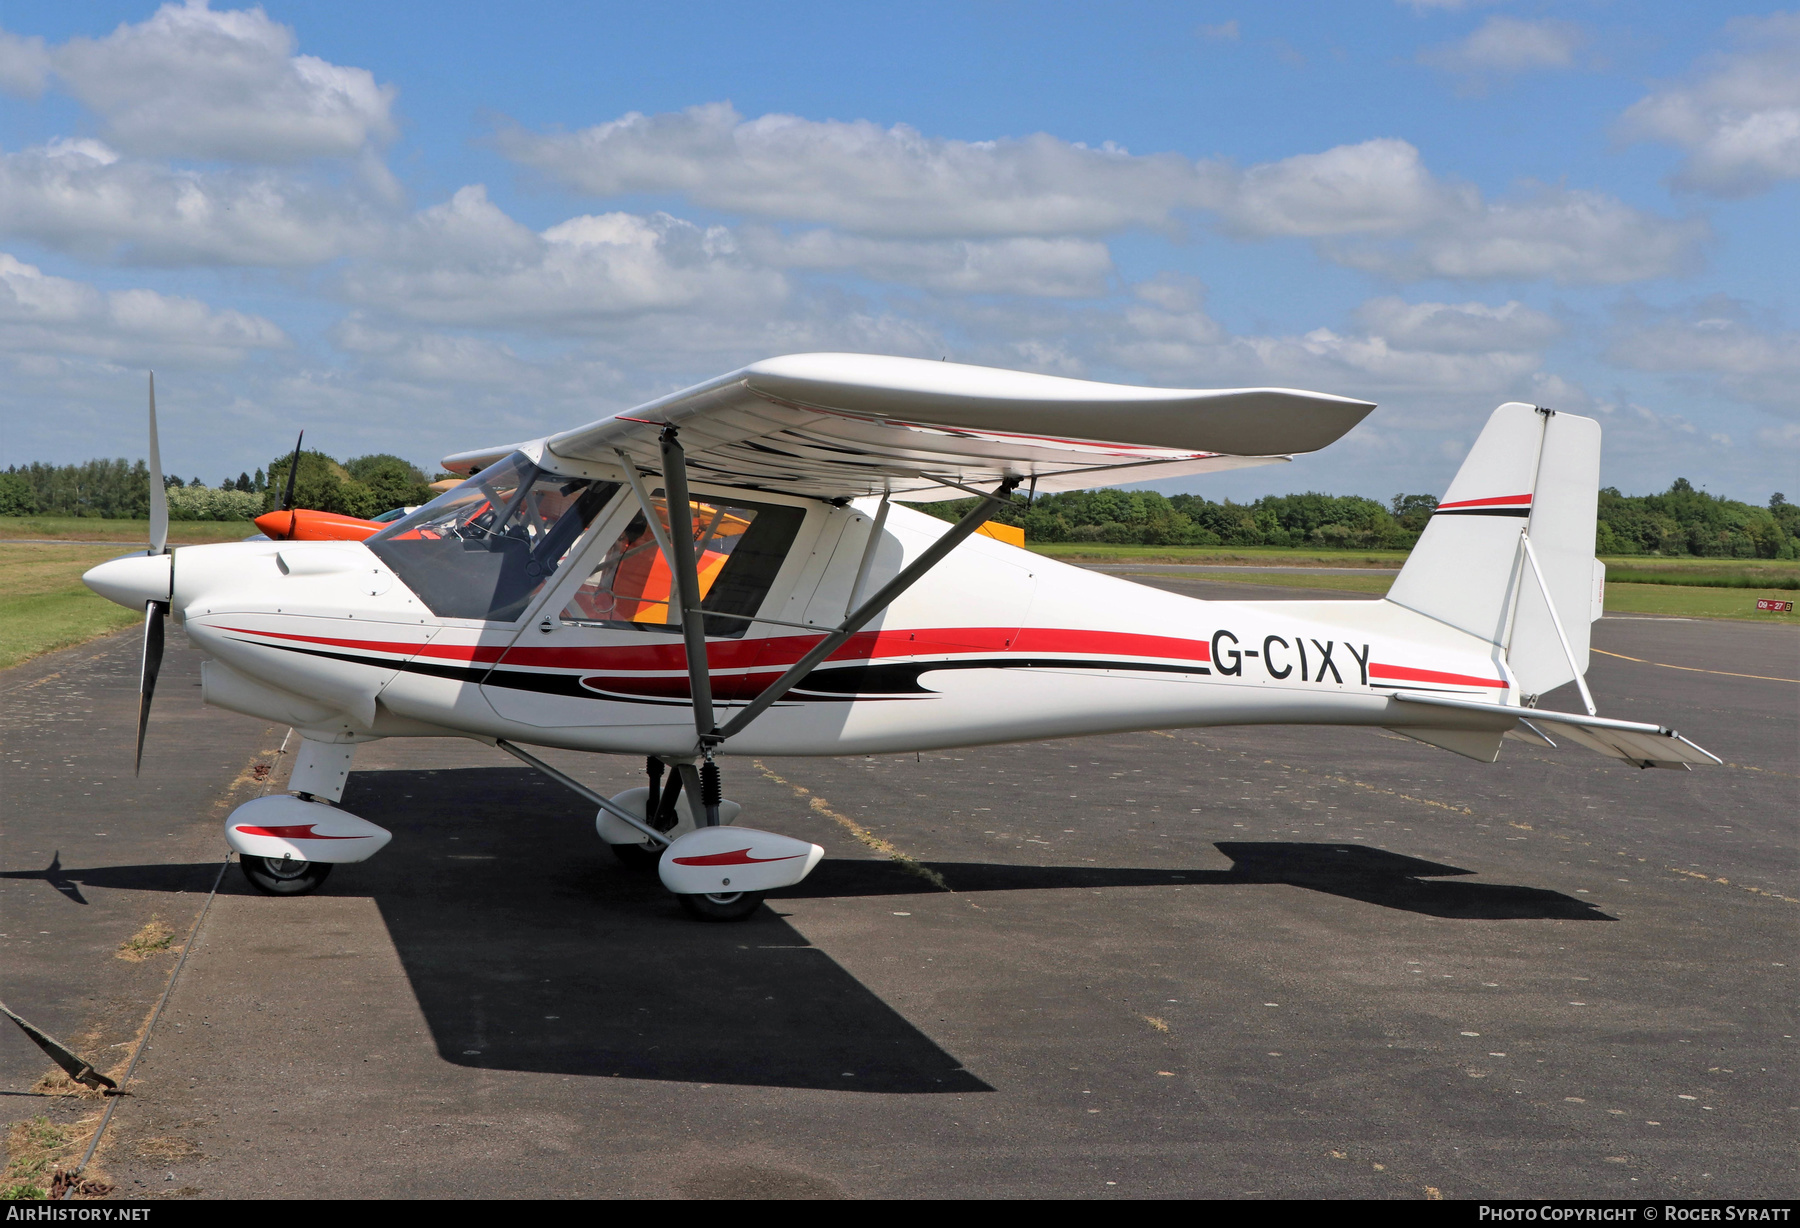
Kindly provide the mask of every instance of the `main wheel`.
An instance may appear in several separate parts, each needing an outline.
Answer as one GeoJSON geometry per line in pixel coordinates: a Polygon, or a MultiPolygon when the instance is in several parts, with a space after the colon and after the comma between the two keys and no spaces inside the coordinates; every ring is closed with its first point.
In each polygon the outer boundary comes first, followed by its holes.
{"type": "Polygon", "coordinates": [[[636,871],[653,871],[657,868],[662,852],[662,847],[654,847],[647,842],[636,844],[609,844],[610,850],[623,867],[636,871]]]}
{"type": "Polygon", "coordinates": [[[303,895],[317,890],[327,878],[333,864],[251,856],[241,856],[240,865],[245,877],[255,889],[266,894],[282,896],[303,895]]]}
{"type": "Polygon", "coordinates": [[[676,897],[688,913],[697,919],[716,922],[736,921],[747,918],[762,904],[766,893],[748,891],[710,894],[681,894],[676,897]]]}

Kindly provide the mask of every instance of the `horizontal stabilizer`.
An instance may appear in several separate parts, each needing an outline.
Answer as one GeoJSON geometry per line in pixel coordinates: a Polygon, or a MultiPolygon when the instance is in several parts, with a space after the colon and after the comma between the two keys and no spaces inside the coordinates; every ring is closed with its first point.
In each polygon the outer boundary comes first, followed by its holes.
{"type": "Polygon", "coordinates": [[[1632,762],[1643,768],[1655,767],[1688,770],[1690,765],[1717,765],[1723,761],[1693,743],[1672,729],[1650,724],[1541,709],[1531,709],[1411,692],[1395,692],[1392,698],[1403,703],[1509,716],[1542,738],[1552,731],[1602,754],[1632,762]]]}
{"type": "Polygon", "coordinates": [[[1503,736],[1507,739],[1551,749],[1557,744],[1529,721],[1521,718],[1515,728],[1507,731],[1503,736]]]}
{"type": "Polygon", "coordinates": [[[1497,760],[1504,735],[1501,731],[1462,730],[1419,727],[1387,726],[1388,730],[1480,762],[1492,763],[1497,760]]]}

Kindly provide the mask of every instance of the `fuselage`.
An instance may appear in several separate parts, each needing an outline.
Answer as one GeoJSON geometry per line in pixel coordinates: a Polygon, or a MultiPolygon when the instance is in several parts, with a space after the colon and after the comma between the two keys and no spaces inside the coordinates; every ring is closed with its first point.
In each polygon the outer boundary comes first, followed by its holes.
{"type": "MultiPolygon", "coordinates": [[[[1505,662],[1490,643],[1384,601],[1228,602],[1196,600],[1061,563],[984,537],[969,538],[771,709],[718,749],[724,755],[820,755],[894,752],[1155,728],[1250,724],[1418,725],[1422,717],[1388,697],[1397,688],[1515,704],[1505,662]]],[[[251,542],[182,548],[173,562],[172,612],[208,659],[204,671],[207,702],[336,738],[463,735],[585,750],[678,756],[693,753],[695,737],[682,635],[640,591],[635,621],[584,615],[596,576],[623,574],[616,560],[638,511],[628,489],[611,500],[526,599],[501,618],[470,618],[442,573],[421,580],[402,556],[357,542],[251,542]]],[[[720,721],[777,677],[844,617],[854,592],[871,593],[948,528],[943,522],[896,505],[871,552],[874,501],[839,506],[755,492],[753,505],[769,523],[788,517],[785,552],[765,560],[748,617],[709,621],[708,658],[720,721]]],[[[1487,729],[1493,718],[1444,712],[1428,717],[1435,727],[1487,729]]],[[[694,492],[722,507],[749,492],[694,492]]]]}

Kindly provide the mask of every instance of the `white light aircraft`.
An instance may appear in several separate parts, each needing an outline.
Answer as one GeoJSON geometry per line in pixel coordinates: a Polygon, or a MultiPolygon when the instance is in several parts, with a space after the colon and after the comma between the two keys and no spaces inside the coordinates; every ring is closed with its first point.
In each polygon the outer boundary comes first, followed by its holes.
{"type": "Polygon", "coordinates": [[[151,382],[151,548],[98,566],[83,578],[98,594],[146,612],[138,759],[171,612],[201,653],[206,703],[294,727],[301,737],[287,793],[252,800],[227,818],[226,837],[254,886],[277,895],[312,891],[336,863],[367,859],[391,833],[338,807],[357,744],[385,737],[465,736],[496,745],[590,799],[600,835],[629,864],[651,865],[693,915],[719,921],[749,915],[767,892],[799,882],[823,856],[817,845],[737,824],[740,806],[722,797],[720,760],[734,756],[877,754],[1160,728],[1259,724],[1374,725],[1489,763],[1507,738],[1553,747],[1552,734],[1647,768],[1720,762],[1667,727],[1598,717],[1584,677],[1605,571],[1593,555],[1601,432],[1595,421],[1515,402],[1496,408],[1385,600],[1253,602],[1198,601],[1063,564],[977,533],[1013,491],[1061,491],[1279,462],[1337,441],[1375,407],[1364,401],[1286,389],[1162,390],[893,357],[810,353],[766,360],[624,413],[543,439],[458,454],[443,463],[469,479],[365,541],[252,541],[168,550],[151,382]],[[604,798],[517,745],[646,756],[647,786],[604,798]],[[970,496],[979,502],[954,525],[899,505],[970,496]],[[1573,680],[1585,712],[1539,709],[1538,697],[1573,680]]]}

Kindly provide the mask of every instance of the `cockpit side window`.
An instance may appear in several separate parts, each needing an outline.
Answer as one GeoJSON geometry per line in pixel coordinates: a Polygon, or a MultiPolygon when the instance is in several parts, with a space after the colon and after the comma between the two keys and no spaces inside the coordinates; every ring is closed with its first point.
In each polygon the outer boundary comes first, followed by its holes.
{"type": "MultiPolygon", "coordinates": [[[[804,520],[805,509],[780,505],[717,501],[702,496],[690,503],[703,610],[710,614],[746,616],[705,618],[705,631],[709,637],[740,638],[749,630],[748,616],[755,616],[782,566],[804,520]]],[[[643,512],[638,510],[561,613],[564,625],[678,631],[681,622],[672,594],[672,575],[643,512]]],[[[659,490],[650,502],[666,533],[668,526],[667,505],[659,490]]]]}
{"type": "Polygon", "coordinates": [[[564,563],[577,540],[619,488],[619,484],[564,477],[541,469],[517,452],[491,466],[367,540],[368,547],[438,616],[493,621],[515,621],[549,578],[564,563]]]}

